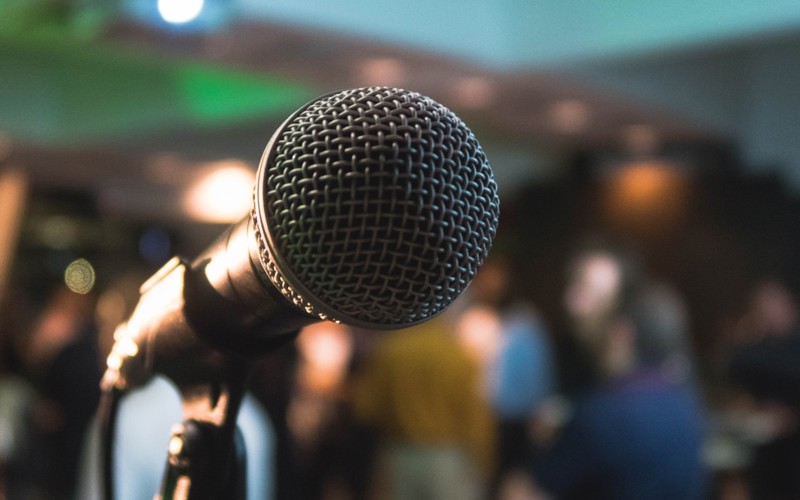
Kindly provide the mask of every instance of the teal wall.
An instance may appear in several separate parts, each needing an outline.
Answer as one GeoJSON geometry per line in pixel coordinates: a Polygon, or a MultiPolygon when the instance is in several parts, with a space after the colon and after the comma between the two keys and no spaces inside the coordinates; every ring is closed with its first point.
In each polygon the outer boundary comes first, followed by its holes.
{"type": "Polygon", "coordinates": [[[792,0],[680,0],[658,1],[628,0],[495,0],[491,1],[471,0],[450,1],[408,0],[389,2],[358,0],[339,2],[316,0],[236,0],[233,5],[239,14],[269,20],[315,26],[448,54],[499,67],[558,66],[571,63],[711,43],[795,29],[800,25],[800,2],[792,0]]]}

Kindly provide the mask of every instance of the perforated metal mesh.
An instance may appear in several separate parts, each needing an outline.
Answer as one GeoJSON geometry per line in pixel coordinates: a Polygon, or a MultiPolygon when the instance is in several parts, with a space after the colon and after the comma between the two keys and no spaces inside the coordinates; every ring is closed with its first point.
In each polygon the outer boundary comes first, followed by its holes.
{"type": "Polygon", "coordinates": [[[366,88],[345,91],[318,99],[289,120],[261,161],[264,171],[256,193],[262,219],[254,224],[262,233],[261,260],[271,280],[292,302],[319,316],[375,328],[394,328],[420,322],[442,311],[464,291],[488,253],[496,231],[499,213],[498,190],[485,155],[471,131],[451,111],[425,96],[397,89],[366,88]]]}

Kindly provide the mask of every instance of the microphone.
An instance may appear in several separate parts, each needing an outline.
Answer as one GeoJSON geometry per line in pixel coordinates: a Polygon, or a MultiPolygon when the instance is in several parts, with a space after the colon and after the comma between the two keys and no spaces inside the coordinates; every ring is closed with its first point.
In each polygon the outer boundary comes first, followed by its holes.
{"type": "Polygon", "coordinates": [[[139,301],[128,320],[118,326],[102,383],[103,397],[99,411],[104,495],[113,499],[115,419],[123,393],[157,373],[173,380],[180,392],[184,421],[172,431],[161,497],[171,498],[180,490],[185,498],[196,500],[227,497],[242,490],[241,440],[236,439],[236,418],[249,371],[257,356],[293,338],[302,327],[326,319],[368,329],[389,330],[412,326],[443,312],[468,286],[488,253],[496,233],[499,216],[498,190],[487,158],[471,130],[448,109],[424,95],[399,89],[371,87],[343,91],[319,97],[289,116],[268,142],[258,169],[251,213],[226,231],[193,261],[174,257],[141,286],[139,301]]]}
{"type": "Polygon", "coordinates": [[[190,378],[208,355],[208,348],[247,355],[265,351],[312,322],[330,320],[368,329],[391,330],[418,324],[442,312],[466,289],[491,248],[499,218],[499,194],[488,160],[472,131],[448,108],[418,93],[393,88],[367,87],[324,95],[296,111],[279,127],[266,146],[257,173],[252,211],[191,262],[175,257],[142,286],[140,301],[128,321],[118,328],[108,366],[106,382],[124,386],[136,379],[135,372],[167,371],[172,378],[190,378]]]}

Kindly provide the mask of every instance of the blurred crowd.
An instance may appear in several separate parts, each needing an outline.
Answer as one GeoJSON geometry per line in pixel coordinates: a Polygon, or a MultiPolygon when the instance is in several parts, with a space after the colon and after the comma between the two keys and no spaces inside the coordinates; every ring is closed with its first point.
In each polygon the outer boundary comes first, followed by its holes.
{"type": "MultiPolygon", "coordinates": [[[[296,340],[265,354],[252,373],[239,421],[246,441],[249,498],[358,500],[537,499],[800,499],[800,342],[798,306],[793,292],[777,277],[754,282],[749,299],[713,350],[713,356],[699,356],[693,344],[690,310],[677,288],[649,274],[646,264],[630,247],[598,239],[578,245],[565,261],[560,311],[544,311],[526,297],[512,259],[493,254],[463,297],[442,315],[401,332],[370,332],[324,321],[303,330],[296,340]]],[[[0,307],[0,499],[97,499],[97,443],[94,416],[100,395],[99,384],[115,325],[124,320],[137,300],[137,278],[126,277],[99,291],[79,294],[59,285],[38,305],[23,293],[6,294],[0,307]]],[[[179,396],[168,381],[157,379],[130,396],[119,416],[117,475],[121,499],[151,499],[160,481],[171,424],[181,421],[179,396]]]]}

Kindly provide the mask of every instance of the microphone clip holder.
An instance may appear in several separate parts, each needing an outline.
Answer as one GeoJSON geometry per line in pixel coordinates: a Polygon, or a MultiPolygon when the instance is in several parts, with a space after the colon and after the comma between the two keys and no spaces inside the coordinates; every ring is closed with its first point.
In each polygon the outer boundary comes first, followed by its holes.
{"type": "MultiPolygon", "coordinates": [[[[259,354],[293,339],[297,331],[268,337],[268,341],[254,342],[259,348],[252,351],[221,345],[213,340],[227,334],[219,323],[205,324],[193,313],[201,308],[195,303],[198,293],[207,293],[201,269],[192,268],[184,259],[174,258],[142,286],[140,300],[129,320],[118,327],[103,384],[104,393],[113,393],[121,397],[131,388],[144,383],[150,374],[160,373],[175,383],[180,394],[184,421],[174,428],[168,447],[167,461],[159,498],[165,500],[209,500],[221,498],[246,499],[246,468],[243,439],[236,423],[248,377],[259,354]]],[[[113,470],[112,457],[106,464],[106,478],[113,483],[109,473],[113,470]]],[[[111,499],[113,484],[106,487],[107,497],[111,499]]],[[[110,448],[112,437],[103,447],[110,448]]]]}
{"type": "Polygon", "coordinates": [[[220,498],[229,498],[235,500],[245,500],[247,496],[246,482],[247,464],[243,437],[238,427],[227,425],[219,426],[209,422],[189,419],[173,428],[168,447],[168,455],[159,498],[165,500],[210,500],[220,498]]]}

